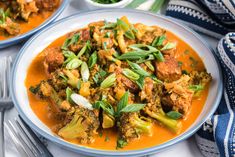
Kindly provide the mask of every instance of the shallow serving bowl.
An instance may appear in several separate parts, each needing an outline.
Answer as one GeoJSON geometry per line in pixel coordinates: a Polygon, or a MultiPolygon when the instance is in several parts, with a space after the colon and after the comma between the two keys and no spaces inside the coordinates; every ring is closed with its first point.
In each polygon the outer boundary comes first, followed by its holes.
{"type": "Polygon", "coordinates": [[[27,39],[40,30],[47,26],[55,20],[63,11],[66,7],[70,0],[62,0],[62,1],[58,9],[47,19],[41,24],[35,28],[25,33],[11,38],[6,40],[0,40],[0,49],[3,48],[19,43],[27,39]]]}
{"type": "Polygon", "coordinates": [[[11,90],[14,103],[19,113],[29,126],[46,138],[70,150],[91,156],[119,156],[124,155],[137,156],[151,154],[159,151],[185,139],[193,135],[206,120],[208,118],[213,114],[217,107],[221,97],[222,91],[222,86],[221,71],[217,61],[212,51],[202,39],[194,32],[188,28],[181,25],[166,17],[149,13],[147,12],[122,9],[112,9],[108,10],[103,10],[79,13],[58,21],[43,30],[31,38],[24,46],[21,50],[16,59],[13,70],[13,76],[11,82],[11,90]],[[99,150],[70,143],[55,135],[51,131],[34,113],[30,107],[27,94],[27,90],[24,83],[28,68],[34,58],[45,48],[52,42],[61,36],[69,32],[83,27],[92,22],[106,19],[108,21],[114,21],[118,18],[125,15],[133,23],[141,22],[147,25],[156,25],[172,32],[178,36],[193,48],[203,60],[206,68],[213,78],[213,82],[211,83],[208,96],[202,112],[193,124],[183,133],[165,143],[149,148],[130,151],[111,151],[99,150]]]}

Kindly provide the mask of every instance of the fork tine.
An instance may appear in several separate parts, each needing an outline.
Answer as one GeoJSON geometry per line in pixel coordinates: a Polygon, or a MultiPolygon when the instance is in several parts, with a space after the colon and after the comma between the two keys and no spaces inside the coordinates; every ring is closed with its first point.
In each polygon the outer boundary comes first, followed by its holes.
{"type": "Polygon", "coordinates": [[[36,156],[41,156],[39,155],[43,153],[38,149],[36,144],[34,140],[31,138],[30,137],[26,132],[24,128],[23,128],[21,123],[20,125],[20,123],[15,117],[15,121],[18,127],[23,135],[29,143],[29,146],[32,151],[33,151],[36,156]]]}
{"type": "Polygon", "coordinates": [[[13,142],[15,146],[16,147],[18,152],[19,152],[22,157],[27,157],[27,156],[29,157],[29,154],[27,154],[26,150],[25,150],[20,141],[17,137],[14,131],[13,132],[11,128],[10,130],[10,126],[5,122],[4,121],[4,125],[13,142]]]}
{"type": "Polygon", "coordinates": [[[14,133],[15,133],[16,136],[19,140],[28,154],[29,154],[30,157],[32,156],[36,156],[36,154],[34,153],[26,142],[24,138],[22,138],[22,134],[20,134],[19,130],[18,132],[16,126],[14,126],[12,122],[9,120],[8,121],[9,125],[14,133]]]}
{"type": "Polygon", "coordinates": [[[7,58],[5,56],[3,59],[3,68],[2,66],[3,70],[2,77],[2,81],[3,95],[3,99],[5,99],[7,94],[7,86],[6,82],[7,80],[6,75],[7,69],[6,71],[7,65],[6,66],[7,62],[7,58]]]}
{"type": "MultiPolygon", "coordinates": [[[[7,87],[10,87],[11,71],[12,65],[12,57],[10,56],[7,61],[8,61],[7,64],[7,87]]],[[[7,95],[10,100],[10,91],[8,88],[8,92],[7,95]]]]}
{"type": "Polygon", "coordinates": [[[19,115],[19,118],[17,120],[18,122],[26,133],[28,134],[28,136],[34,144],[35,145],[36,145],[38,149],[41,153],[41,157],[53,157],[53,156],[48,150],[45,146],[36,135],[27,124],[23,121],[21,117],[19,115]]]}

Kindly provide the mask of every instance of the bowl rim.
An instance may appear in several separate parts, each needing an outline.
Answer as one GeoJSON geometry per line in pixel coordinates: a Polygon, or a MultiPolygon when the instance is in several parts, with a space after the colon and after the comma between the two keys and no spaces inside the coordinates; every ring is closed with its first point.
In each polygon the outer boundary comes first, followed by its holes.
{"type": "Polygon", "coordinates": [[[10,45],[12,45],[21,41],[29,37],[42,29],[48,25],[56,19],[64,10],[69,3],[70,0],[63,0],[58,9],[48,18],[42,23],[38,26],[31,30],[30,30],[27,32],[18,36],[13,37],[5,40],[0,41],[0,48],[2,48],[6,47],[10,45]]]}
{"type": "Polygon", "coordinates": [[[117,7],[124,5],[131,2],[133,0],[122,0],[116,3],[110,4],[106,4],[98,3],[92,0],[84,0],[88,3],[90,3],[88,4],[96,7],[104,8],[117,7]]]}
{"type": "Polygon", "coordinates": [[[12,97],[13,102],[19,114],[28,125],[34,130],[44,137],[60,146],[65,147],[68,151],[68,149],[81,154],[87,155],[98,156],[102,155],[103,156],[121,156],[125,155],[132,156],[136,156],[152,154],[155,152],[160,151],[166,148],[182,141],[188,138],[194,134],[208,118],[210,118],[217,108],[220,102],[222,95],[223,86],[222,77],[222,73],[220,65],[215,53],[211,46],[206,43],[202,37],[194,31],[186,26],[182,25],[175,21],[173,19],[163,15],[155,14],[145,11],[136,10],[132,9],[122,9],[118,8],[116,9],[112,8],[114,9],[110,9],[100,10],[101,9],[90,11],[85,11],[77,13],[61,19],[51,24],[47,27],[29,39],[21,49],[17,55],[14,63],[12,71],[12,75],[10,83],[10,90],[12,97]],[[219,69],[218,70],[219,75],[217,96],[215,100],[214,99],[214,104],[208,114],[198,122],[198,124],[189,129],[175,138],[168,141],[164,143],[159,145],[141,149],[136,150],[118,151],[114,151],[97,149],[89,147],[85,147],[81,145],[77,145],[66,141],[61,138],[57,138],[49,134],[36,125],[26,116],[21,108],[17,99],[14,92],[16,87],[14,86],[14,82],[16,82],[16,69],[19,62],[27,47],[42,33],[46,31],[56,25],[64,22],[73,18],[76,18],[82,15],[86,15],[103,12],[107,12],[108,13],[113,11],[120,12],[124,11],[134,13],[140,13],[162,18],[179,26],[190,32],[197,38],[199,39],[204,46],[210,50],[214,58],[219,69]]]}

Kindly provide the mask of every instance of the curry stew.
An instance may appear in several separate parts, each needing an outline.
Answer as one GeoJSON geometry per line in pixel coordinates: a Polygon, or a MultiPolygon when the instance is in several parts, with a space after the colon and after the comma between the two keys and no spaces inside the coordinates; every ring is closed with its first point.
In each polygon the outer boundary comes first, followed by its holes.
{"type": "Polygon", "coordinates": [[[60,4],[60,0],[7,0],[9,1],[4,0],[0,0],[0,40],[5,40],[13,37],[19,35],[23,34],[37,27],[53,14],[53,12],[57,9],[60,4]]]}
{"type": "Polygon", "coordinates": [[[166,142],[180,134],[190,127],[200,113],[206,100],[208,92],[208,86],[212,79],[211,75],[207,72],[201,59],[192,48],[172,33],[156,26],[149,26],[139,23],[135,24],[131,24],[126,17],[122,17],[115,22],[102,21],[91,23],[85,28],[69,33],[61,37],[52,43],[35,58],[29,68],[25,83],[28,90],[29,101],[34,112],[53,132],[65,140],[98,149],[113,150],[117,149],[126,150],[131,150],[149,147],[166,142]]]}

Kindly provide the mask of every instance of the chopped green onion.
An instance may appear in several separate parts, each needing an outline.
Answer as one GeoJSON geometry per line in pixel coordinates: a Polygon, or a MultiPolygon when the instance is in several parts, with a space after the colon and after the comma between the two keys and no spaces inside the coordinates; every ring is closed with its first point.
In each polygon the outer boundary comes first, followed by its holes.
{"type": "Polygon", "coordinates": [[[71,89],[72,88],[67,87],[66,90],[66,100],[71,103],[72,101],[71,100],[71,96],[73,92],[71,89]]]}
{"type": "Polygon", "coordinates": [[[117,109],[116,116],[120,116],[121,110],[127,106],[128,102],[129,92],[127,92],[129,91],[125,92],[123,96],[121,98],[117,105],[117,109]]]}
{"type": "Polygon", "coordinates": [[[77,58],[74,58],[68,62],[66,66],[66,69],[75,69],[79,67],[82,63],[82,61],[77,58]]]}
{"type": "Polygon", "coordinates": [[[161,52],[159,51],[154,52],[153,54],[158,61],[163,62],[164,60],[164,58],[161,52]]]}
{"type": "Polygon", "coordinates": [[[113,29],[118,25],[115,23],[105,23],[105,25],[100,28],[102,29],[113,29]]]}
{"type": "Polygon", "coordinates": [[[106,88],[110,87],[115,84],[116,78],[116,74],[114,73],[110,75],[106,78],[105,78],[101,84],[101,88],[106,88]]]}
{"type": "Polygon", "coordinates": [[[144,58],[149,54],[152,52],[145,53],[147,52],[143,52],[133,51],[134,52],[129,52],[125,53],[120,56],[116,57],[120,60],[128,60],[126,59],[131,60],[138,60],[144,58]]]}
{"type": "Polygon", "coordinates": [[[75,34],[71,37],[66,39],[62,47],[61,48],[61,49],[66,50],[69,48],[67,47],[73,44],[77,43],[80,37],[80,33],[77,33],[75,34]]]}
{"type": "Polygon", "coordinates": [[[135,37],[134,33],[130,30],[126,31],[124,34],[127,38],[131,39],[135,39],[135,37]]]}
{"type": "Polygon", "coordinates": [[[130,112],[136,112],[144,108],[145,104],[129,104],[123,108],[120,112],[127,112],[125,113],[130,112]]]}
{"type": "Polygon", "coordinates": [[[101,101],[94,102],[96,103],[92,106],[96,109],[100,109],[101,108],[107,113],[110,115],[114,116],[115,112],[112,106],[112,105],[107,102],[103,100],[101,101]]]}
{"type": "Polygon", "coordinates": [[[182,117],[182,114],[176,111],[171,111],[165,114],[167,115],[167,116],[172,119],[176,120],[182,117]]]}
{"type": "Polygon", "coordinates": [[[204,86],[203,86],[199,84],[200,85],[190,85],[189,88],[190,89],[194,91],[195,92],[196,92],[200,91],[204,89],[204,86]]]}
{"type": "Polygon", "coordinates": [[[82,81],[81,80],[80,78],[77,83],[77,89],[80,90],[82,81]]]}
{"type": "Polygon", "coordinates": [[[165,45],[164,46],[161,50],[161,51],[166,50],[168,50],[176,47],[176,43],[169,42],[165,45]]]}
{"type": "Polygon", "coordinates": [[[117,19],[117,26],[119,26],[122,30],[126,31],[129,30],[129,25],[127,23],[120,19],[117,19]]]}
{"type": "Polygon", "coordinates": [[[144,62],[147,67],[152,71],[154,72],[155,70],[154,66],[152,65],[151,61],[147,61],[145,62],[144,62]]]}
{"type": "Polygon", "coordinates": [[[145,77],[141,76],[140,77],[136,82],[136,84],[140,87],[138,88],[143,89],[144,83],[144,81],[145,77]]]}
{"type": "Polygon", "coordinates": [[[151,76],[151,74],[144,70],[142,67],[135,63],[128,61],[127,61],[130,67],[137,73],[145,77],[150,76],[151,76]]]}
{"type": "Polygon", "coordinates": [[[124,69],[123,69],[122,73],[128,78],[135,81],[139,79],[139,75],[132,71],[132,70],[126,68],[124,69]]]}
{"type": "Polygon", "coordinates": [[[94,52],[93,53],[90,57],[88,61],[88,65],[90,69],[91,68],[96,64],[98,58],[97,53],[96,51],[94,52]]]}
{"type": "Polygon", "coordinates": [[[161,46],[163,43],[163,42],[166,38],[165,34],[160,36],[159,36],[155,38],[151,45],[155,47],[157,46],[161,46]]]}
{"type": "Polygon", "coordinates": [[[116,149],[118,149],[122,148],[128,144],[128,142],[124,139],[120,139],[120,137],[117,141],[117,144],[116,149]]]}
{"type": "Polygon", "coordinates": [[[68,50],[64,50],[62,51],[64,56],[67,58],[76,58],[76,56],[74,52],[68,50]]]}
{"type": "Polygon", "coordinates": [[[87,82],[89,79],[90,74],[88,66],[86,62],[82,62],[81,67],[81,75],[84,82],[87,82]]]}
{"type": "Polygon", "coordinates": [[[72,96],[70,96],[73,102],[79,106],[86,108],[90,110],[93,110],[93,107],[87,99],[81,95],[74,93],[72,94],[70,95],[72,96]]]}
{"type": "Polygon", "coordinates": [[[91,49],[90,41],[88,40],[81,50],[79,52],[77,56],[78,58],[82,56],[85,52],[89,52],[91,49]]]}

